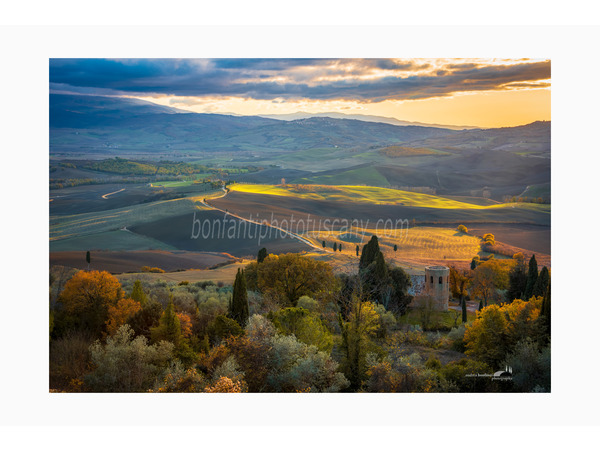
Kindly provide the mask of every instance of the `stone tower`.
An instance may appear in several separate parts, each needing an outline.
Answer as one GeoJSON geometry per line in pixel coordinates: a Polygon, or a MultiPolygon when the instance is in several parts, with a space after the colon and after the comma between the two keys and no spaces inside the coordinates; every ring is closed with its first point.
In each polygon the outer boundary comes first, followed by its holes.
{"type": "Polygon", "coordinates": [[[449,275],[450,271],[448,267],[444,266],[428,266],[425,270],[425,285],[424,294],[432,297],[436,309],[446,311],[448,310],[448,303],[450,295],[449,284],[449,275]]]}

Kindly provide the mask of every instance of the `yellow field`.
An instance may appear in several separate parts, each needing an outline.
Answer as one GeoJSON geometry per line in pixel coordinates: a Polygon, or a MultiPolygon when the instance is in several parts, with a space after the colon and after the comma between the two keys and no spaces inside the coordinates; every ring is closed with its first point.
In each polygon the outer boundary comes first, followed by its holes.
{"type": "Polygon", "coordinates": [[[222,282],[226,284],[233,284],[238,268],[243,268],[252,261],[245,260],[241,262],[237,262],[221,267],[215,269],[199,270],[188,270],[175,272],[161,273],[127,273],[116,276],[121,281],[130,279],[151,280],[161,280],[177,282],[186,281],[192,282],[205,281],[222,282]]]}
{"type": "Polygon", "coordinates": [[[321,245],[324,239],[327,245],[327,251],[333,253],[332,248],[333,243],[342,244],[342,251],[334,254],[356,257],[356,244],[361,249],[375,233],[378,237],[379,245],[386,259],[401,262],[410,262],[417,265],[425,265],[433,260],[442,261],[469,261],[480,252],[480,244],[481,240],[477,237],[457,232],[455,229],[432,227],[416,227],[401,231],[399,229],[396,235],[391,234],[387,236],[380,230],[371,229],[361,230],[354,229],[352,234],[341,235],[337,232],[327,235],[317,236],[310,239],[315,245],[321,245]],[[394,245],[398,245],[398,249],[395,253],[393,249],[394,245]],[[361,233],[364,233],[364,240],[360,242],[361,233]]]}
{"type": "Polygon", "coordinates": [[[229,186],[231,191],[278,196],[294,197],[317,200],[331,200],[377,204],[396,205],[445,209],[470,209],[485,210],[512,207],[537,210],[542,211],[549,210],[550,205],[528,204],[523,203],[515,204],[505,204],[483,205],[455,200],[433,195],[385,188],[366,186],[351,186],[347,185],[339,186],[315,185],[266,185],[244,184],[234,184],[229,186]]]}

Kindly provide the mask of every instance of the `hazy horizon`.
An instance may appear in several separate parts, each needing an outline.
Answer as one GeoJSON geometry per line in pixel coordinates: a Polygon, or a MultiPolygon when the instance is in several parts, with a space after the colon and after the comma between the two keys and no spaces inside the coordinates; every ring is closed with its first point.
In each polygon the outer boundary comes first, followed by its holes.
{"type": "Polygon", "coordinates": [[[143,59],[129,60],[87,59],[50,59],[50,91],[55,92],[135,98],[191,112],[253,116],[300,113],[317,114],[324,113],[361,114],[429,124],[490,128],[525,125],[532,122],[550,120],[550,61],[526,59],[471,59],[201,59],[143,59]]]}

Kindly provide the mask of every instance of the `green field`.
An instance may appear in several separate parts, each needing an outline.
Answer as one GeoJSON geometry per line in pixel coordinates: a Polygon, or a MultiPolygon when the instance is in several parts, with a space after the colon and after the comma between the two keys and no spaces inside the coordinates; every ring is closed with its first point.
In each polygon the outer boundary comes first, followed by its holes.
{"type": "Polygon", "coordinates": [[[89,235],[75,237],[66,239],[50,241],[50,252],[67,251],[94,250],[128,251],[135,250],[176,250],[176,248],[157,240],[124,230],[117,230],[97,233],[89,235]]]}
{"type": "Polygon", "coordinates": [[[118,230],[125,227],[192,212],[199,209],[203,209],[199,202],[203,197],[190,197],[184,198],[146,203],[105,211],[63,216],[50,216],[50,241],[71,238],[79,236],[118,230]]]}
{"type": "Polygon", "coordinates": [[[193,184],[196,180],[204,178],[215,174],[206,173],[201,174],[197,174],[193,176],[188,179],[173,181],[161,181],[151,184],[152,187],[160,187],[164,188],[189,186],[193,184]]]}
{"type": "Polygon", "coordinates": [[[323,175],[299,179],[297,183],[306,184],[317,184],[334,185],[343,184],[351,180],[356,183],[378,186],[389,186],[390,184],[386,178],[373,167],[366,167],[342,172],[330,175],[323,175]]]}

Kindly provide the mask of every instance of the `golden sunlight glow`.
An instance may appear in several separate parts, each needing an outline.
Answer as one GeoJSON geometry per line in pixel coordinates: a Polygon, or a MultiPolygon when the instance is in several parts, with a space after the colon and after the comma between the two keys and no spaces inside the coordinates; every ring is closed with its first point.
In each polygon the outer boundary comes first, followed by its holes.
{"type": "MultiPolygon", "coordinates": [[[[372,102],[347,99],[328,100],[298,99],[254,99],[241,96],[236,97],[206,96],[199,97],[167,95],[131,96],[144,100],[193,112],[245,115],[289,114],[299,112],[313,113],[334,112],[348,114],[363,114],[390,117],[405,121],[447,125],[495,127],[523,125],[538,120],[550,120],[550,89],[551,79],[531,79],[531,81],[511,82],[508,78],[506,84],[497,84],[494,89],[469,91],[441,92],[438,97],[399,100],[393,99],[372,102]]],[[[260,76],[241,79],[240,83],[245,84],[265,82],[284,84],[302,83],[308,86],[316,86],[322,83],[341,82],[356,83],[386,77],[444,77],[457,71],[488,66],[509,66],[517,64],[541,62],[545,60],[496,58],[492,59],[464,59],[412,59],[390,60],[390,68],[382,67],[367,60],[339,60],[326,65],[301,65],[290,67],[283,71],[265,69],[260,76]]]]}
{"type": "Polygon", "coordinates": [[[135,97],[151,102],[184,110],[200,113],[235,114],[246,115],[288,114],[300,111],[310,113],[335,112],[347,114],[362,114],[389,117],[407,121],[446,125],[463,125],[483,127],[497,127],[523,125],[538,120],[551,120],[550,107],[550,89],[523,89],[454,94],[454,96],[404,101],[388,100],[376,103],[363,103],[355,101],[327,101],[305,100],[294,101],[274,100],[260,100],[237,98],[211,98],[166,96],[156,97],[135,97]]]}

